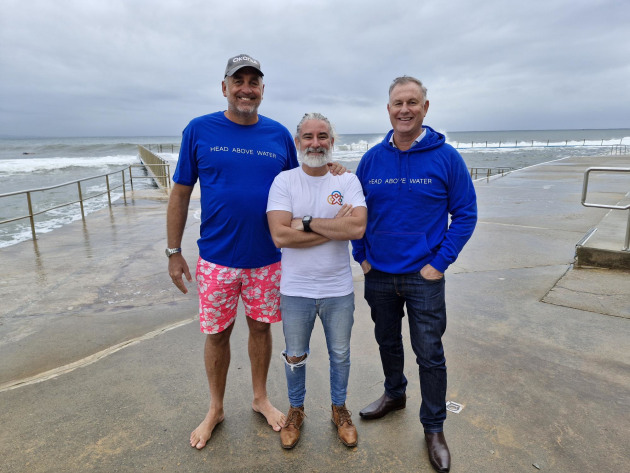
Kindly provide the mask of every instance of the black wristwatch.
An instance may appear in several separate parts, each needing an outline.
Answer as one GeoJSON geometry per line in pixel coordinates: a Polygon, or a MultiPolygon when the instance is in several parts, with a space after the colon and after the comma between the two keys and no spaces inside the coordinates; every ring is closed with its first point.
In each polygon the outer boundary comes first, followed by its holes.
{"type": "Polygon", "coordinates": [[[312,216],[304,216],[302,220],[303,225],[305,233],[306,232],[312,232],[312,230],[310,226],[310,224],[312,220],[312,216]]]}

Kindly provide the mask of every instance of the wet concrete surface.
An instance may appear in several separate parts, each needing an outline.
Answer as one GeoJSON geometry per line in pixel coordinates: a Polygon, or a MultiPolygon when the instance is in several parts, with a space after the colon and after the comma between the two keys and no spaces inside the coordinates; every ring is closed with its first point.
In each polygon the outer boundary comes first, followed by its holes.
{"type": "MultiPolygon", "coordinates": [[[[206,448],[198,452],[187,444],[190,432],[204,417],[208,403],[207,384],[202,361],[203,337],[194,321],[197,305],[195,290],[183,296],[171,284],[166,271],[164,218],[165,201],[141,198],[127,206],[121,205],[40,237],[35,254],[32,241],[1,249],[0,386],[0,468],[1,472],[120,471],[400,472],[431,471],[418,418],[420,400],[417,370],[405,327],[406,373],[409,380],[407,408],[375,421],[360,421],[357,411],[382,394],[382,371],[359,271],[355,271],[356,306],[348,403],[359,432],[359,447],[348,449],[338,441],[330,415],[327,353],[320,323],[314,331],[307,380],[306,419],[300,444],[289,452],[280,447],[279,437],[251,407],[251,383],[246,349],[247,331],[241,308],[232,338],[232,357],[225,404],[226,416],[206,448]],[[36,375],[82,360],[87,364],[38,383],[36,375]],[[121,347],[107,356],[91,359],[109,347],[121,347]]],[[[476,182],[481,217],[475,234],[447,275],[448,328],[444,337],[449,375],[448,399],[464,406],[461,413],[449,413],[444,429],[453,457],[452,472],[621,471],[629,470],[630,404],[630,272],[574,267],[575,245],[608,211],[580,206],[582,175],[588,166],[629,166],[630,157],[573,158],[521,170],[498,179],[476,182]]],[[[270,399],[282,411],[289,409],[281,355],[282,331],[279,323],[273,326],[274,348],[268,383],[270,399]]],[[[192,208],[183,246],[189,265],[196,260],[195,241],[199,226],[192,208]]],[[[623,198],[623,192],[604,186],[593,191],[603,198],[623,198]]]]}

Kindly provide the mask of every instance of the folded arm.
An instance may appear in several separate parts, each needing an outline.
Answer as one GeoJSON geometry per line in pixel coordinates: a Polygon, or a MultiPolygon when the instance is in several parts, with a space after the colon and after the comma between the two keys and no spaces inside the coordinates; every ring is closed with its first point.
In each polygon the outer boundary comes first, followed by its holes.
{"type": "Polygon", "coordinates": [[[364,234],[367,217],[367,209],[363,207],[352,208],[350,204],[345,204],[334,218],[313,218],[310,225],[312,232],[305,232],[302,223],[302,218],[293,218],[291,212],[285,211],[269,211],[267,215],[272,238],[275,244],[279,248],[287,247],[292,248],[305,248],[315,246],[331,240],[348,240],[360,237],[364,234]]]}
{"type": "MultiPolygon", "coordinates": [[[[338,213],[335,218],[312,218],[310,225],[312,232],[326,237],[331,240],[354,240],[363,237],[365,231],[367,219],[367,211],[366,207],[353,207],[349,204],[345,204],[338,213]]],[[[302,219],[293,219],[292,223],[292,227],[297,229],[303,231],[302,219]]]]}
{"type": "Polygon", "coordinates": [[[317,233],[309,233],[292,228],[291,222],[293,217],[291,212],[278,210],[267,211],[267,216],[271,235],[275,245],[279,248],[306,248],[318,245],[328,241],[329,239],[317,233]]]}

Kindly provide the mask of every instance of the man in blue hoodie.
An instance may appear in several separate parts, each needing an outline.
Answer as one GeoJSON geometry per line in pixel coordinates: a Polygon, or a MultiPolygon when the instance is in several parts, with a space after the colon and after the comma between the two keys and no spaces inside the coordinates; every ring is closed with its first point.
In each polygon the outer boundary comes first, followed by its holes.
{"type": "Polygon", "coordinates": [[[420,414],[431,464],[439,472],[450,470],[450,454],[443,432],[443,424],[446,418],[446,397],[447,381],[445,357],[441,339],[446,327],[445,290],[444,272],[456,259],[473,232],[477,218],[476,197],[473,184],[463,159],[456,150],[446,143],[443,135],[422,124],[430,105],[426,97],[427,90],[418,79],[406,75],[395,79],[390,87],[387,108],[393,128],[381,143],[365,153],[356,172],[365,192],[368,215],[366,233],[362,239],[353,241],[353,255],[365,273],[365,297],[370,307],[385,377],[384,395],[359,412],[362,419],[377,419],[392,411],[405,408],[407,379],[404,374],[404,354],[401,331],[405,305],[409,321],[411,342],[419,368],[422,400],[420,414]]]}

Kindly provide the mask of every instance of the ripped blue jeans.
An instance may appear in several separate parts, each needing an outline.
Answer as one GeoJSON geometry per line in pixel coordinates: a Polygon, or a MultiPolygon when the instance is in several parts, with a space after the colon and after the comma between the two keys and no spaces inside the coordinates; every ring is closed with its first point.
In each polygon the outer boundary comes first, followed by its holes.
{"type": "Polygon", "coordinates": [[[309,344],[316,317],[319,316],[324,330],[329,355],[330,367],[330,387],[332,404],[339,406],[345,404],[350,366],[350,344],[351,332],[354,320],[354,293],[345,296],[317,299],[282,295],[280,304],[286,348],[283,352],[287,382],[289,400],[292,407],[298,407],[303,406],[306,392],[306,365],[308,361],[310,352],[309,344]],[[286,357],[300,358],[306,356],[303,360],[296,363],[290,363],[286,357]]]}

